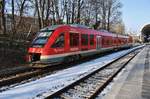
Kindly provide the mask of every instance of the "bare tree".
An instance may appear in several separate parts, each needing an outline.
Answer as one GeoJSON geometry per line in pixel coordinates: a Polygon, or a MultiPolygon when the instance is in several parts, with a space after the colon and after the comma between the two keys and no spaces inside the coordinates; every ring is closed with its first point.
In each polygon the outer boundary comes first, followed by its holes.
{"type": "Polygon", "coordinates": [[[57,23],[56,22],[55,11],[55,1],[53,0],[52,3],[52,18],[53,16],[52,21],[53,19],[53,24],[57,23]]]}
{"type": "Polygon", "coordinates": [[[106,0],[102,0],[101,3],[102,9],[101,7],[102,11],[102,28],[105,29],[106,29],[106,0]]]}
{"type": "MultiPolygon", "coordinates": [[[[28,1],[26,0],[20,0],[17,2],[19,13],[19,20],[16,25],[17,25],[17,27],[21,26],[23,24],[22,22],[24,11],[25,13],[25,8],[29,6],[27,6],[24,4],[28,1]]],[[[23,27],[21,27],[21,28],[22,28],[23,27]]]]}
{"type": "Polygon", "coordinates": [[[118,22],[111,25],[110,30],[113,32],[120,34],[125,34],[125,26],[122,20],[119,20],[118,22]]]}
{"type": "MultiPolygon", "coordinates": [[[[66,24],[73,23],[89,25],[100,25],[95,27],[100,28],[110,30],[112,26],[114,26],[115,23],[118,23],[121,18],[121,13],[120,9],[122,6],[120,2],[120,0],[12,0],[8,2],[10,2],[11,10],[12,33],[14,34],[19,31],[17,30],[20,29],[27,28],[27,26],[29,30],[33,30],[30,28],[32,27],[31,23],[26,24],[24,18],[30,16],[28,17],[33,17],[38,24],[39,29],[51,24],[60,24],[63,22],[68,23],[66,24]],[[19,19],[16,20],[15,18],[17,15],[19,19]],[[32,9],[30,9],[29,11],[30,5],[32,9]]],[[[3,20],[2,18],[3,23],[5,23],[5,19],[3,20]]],[[[4,1],[6,0],[2,0],[4,1]]]]}
{"type": "Polygon", "coordinates": [[[89,10],[89,14],[85,14],[84,13],[86,12],[82,12],[81,16],[82,15],[83,15],[84,14],[84,18],[85,17],[89,17],[90,15],[90,19],[91,21],[95,20],[94,27],[96,26],[97,28],[106,29],[109,31],[110,30],[110,26],[120,20],[121,16],[121,13],[120,8],[122,7],[122,3],[121,5],[120,0],[87,0],[86,3],[86,7],[83,9],[87,9],[87,13],[89,10]],[[99,27],[95,25],[100,25],[99,27]],[[87,6],[88,5],[90,6],[87,6]]]}
{"type": "Polygon", "coordinates": [[[71,15],[72,13],[71,18],[71,23],[74,23],[75,11],[75,5],[76,7],[75,3],[76,5],[75,0],[72,0],[71,4],[72,6],[72,10],[71,15]]]}
{"type": "MultiPolygon", "coordinates": [[[[6,32],[6,25],[5,12],[5,2],[7,1],[3,0],[2,1],[2,12],[1,10],[2,14],[2,19],[3,29],[3,33],[5,36],[6,32]]],[[[0,24],[1,26],[1,22],[0,24]]]]}
{"type": "Polygon", "coordinates": [[[81,18],[80,20],[82,6],[83,6],[84,0],[78,0],[77,3],[77,22],[75,23],[80,23],[80,22],[81,18]]]}
{"type": "Polygon", "coordinates": [[[60,24],[61,23],[60,20],[61,22],[61,17],[59,9],[59,0],[55,0],[54,5],[55,9],[54,12],[55,10],[56,23],[56,24],[60,24]]]}
{"type": "Polygon", "coordinates": [[[11,23],[12,27],[12,40],[13,38],[14,33],[15,35],[16,30],[15,17],[15,10],[14,6],[15,8],[14,4],[14,0],[11,0],[12,13],[12,19],[11,17],[12,21],[11,19],[12,23],[11,21],[12,25],[11,23]]]}
{"type": "MultiPolygon", "coordinates": [[[[3,3],[4,2],[0,1],[0,30],[3,30],[2,29],[2,21],[1,23],[2,17],[2,7],[3,3]]],[[[0,31],[1,34],[2,31],[0,31]]]]}
{"type": "Polygon", "coordinates": [[[43,22],[41,14],[41,9],[39,5],[39,0],[35,0],[35,7],[37,11],[38,15],[39,26],[40,30],[43,26],[43,22]]]}
{"type": "Polygon", "coordinates": [[[64,19],[65,19],[67,24],[71,23],[70,22],[71,15],[70,14],[70,5],[71,1],[69,0],[62,0],[62,3],[64,11],[64,19]]]}
{"type": "Polygon", "coordinates": [[[112,23],[116,21],[116,22],[120,20],[121,13],[122,12],[118,10],[122,7],[122,4],[118,1],[120,0],[108,0],[107,3],[107,29],[109,32],[110,28],[110,23],[112,23]]]}
{"type": "Polygon", "coordinates": [[[45,25],[48,25],[49,23],[48,24],[49,20],[50,12],[50,8],[51,4],[50,6],[50,0],[47,0],[46,12],[46,16],[45,21],[46,21],[45,25]]]}

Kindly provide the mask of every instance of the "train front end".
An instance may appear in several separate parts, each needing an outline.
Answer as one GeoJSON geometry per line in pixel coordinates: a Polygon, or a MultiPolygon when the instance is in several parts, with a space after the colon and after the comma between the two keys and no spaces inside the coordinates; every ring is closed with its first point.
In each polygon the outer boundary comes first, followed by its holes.
{"type": "Polygon", "coordinates": [[[46,47],[45,47],[48,41],[48,40],[53,32],[53,30],[46,29],[44,30],[43,30],[37,33],[36,37],[35,38],[32,42],[28,50],[27,59],[27,60],[32,66],[36,64],[37,67],[37,64],[44,65],[45,65],[47,64],[41,61],[42,60],[42,56],[46,51],[47,50],[46,47]]]}

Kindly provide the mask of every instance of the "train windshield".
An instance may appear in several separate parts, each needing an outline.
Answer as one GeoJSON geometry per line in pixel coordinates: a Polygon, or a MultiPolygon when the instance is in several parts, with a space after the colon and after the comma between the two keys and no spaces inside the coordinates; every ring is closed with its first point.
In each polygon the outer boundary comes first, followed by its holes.
{"type": "Polygon", "coordinates": [[[50,31],[46,32],[48,31],[42,31],[44,32],[39,32],[35,39],[34,39],[32,43],[32,47],[43,47],[46,43],[48,39],[52,33],[54,31],[50,31]]]}

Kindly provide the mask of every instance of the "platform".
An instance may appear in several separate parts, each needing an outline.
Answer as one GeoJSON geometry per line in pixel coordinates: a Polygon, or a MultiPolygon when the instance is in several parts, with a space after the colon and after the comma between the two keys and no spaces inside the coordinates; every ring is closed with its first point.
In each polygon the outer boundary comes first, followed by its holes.
{"type": "Polygon", "coordinates": [[[114,85],[113,83],[111,89],[104,97],[104,99],[150,99],[150,46],[147,46],[130,62],[119,76],[114,82],[114,85]]]}

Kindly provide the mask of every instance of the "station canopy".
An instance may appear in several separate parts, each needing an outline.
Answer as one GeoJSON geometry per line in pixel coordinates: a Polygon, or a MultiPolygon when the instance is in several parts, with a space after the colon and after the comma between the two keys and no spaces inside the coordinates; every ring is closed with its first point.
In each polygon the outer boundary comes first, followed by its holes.
{"type": "Polygon", "coordinates": [[[148,24],[144,26],[141,32],[142,32],[143,37],[144,35],[144,40],[146,41],[150,41],[150,24],[148,24]]]}

